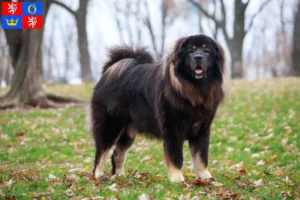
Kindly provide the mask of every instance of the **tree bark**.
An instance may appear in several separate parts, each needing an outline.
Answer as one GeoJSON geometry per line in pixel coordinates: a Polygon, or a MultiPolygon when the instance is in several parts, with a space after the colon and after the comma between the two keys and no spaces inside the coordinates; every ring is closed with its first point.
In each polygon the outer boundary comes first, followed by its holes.
{"type": "Polygon", "coordinates": [[[81,75],[82,81],[87,82],[91,82],[93,81],[92,72],[91,74],[90,56],[88,48],[88,39],[86,29],[87,28],[86,24],[87,14],[88,0],[79,0],[79,6],[78,10],[74,11],[65,4],[63,2],[56,0],[52,0],[52,3],[54,3],[57,5],[62,7],[75,17],[77,27],[78,39],[78,43],[80,58],[81,75]]]}
{"type": "Polygon", "coordinates": [[[298,2],[297,9],[295,16],[294,23],[293,40],[293,46],[292,61],[293,75],[298,76],[300,76],[300,2],[298,2]]]}
{"type": "Polygon", "coordinates": [[[241,0],[237,0],[235,1],[234,14],[234,20],[233,35],[233,39],[229,39],[231,40],[227,42],[230,44],[228,45],[231,53],[231,77],[234,78],[242,78],[243,76],[243,58],[242,56],[244,39],[246,34],[245,29],[245,12],[248,4],[244,4],[241,0]]]}
{"type": "Polygon", "coordinates": [[[86,0],[79,0],[80,3],[78,11],[76,13],[77,30],[78,34],[78,42],[80,57],[80,63],[82,76],[82,80],[85,82],[92,82],[93,80],[90,63],[90,56],[88,48],[88,40],[87,33],[86,29],[87,29],[86,23],[87,13],[88,1],[86,0]]]}
{"type": "Polygon", "coordinates": [[[231,77],[234,78],[242,78],[243,76],[243,60],[242,56],[243,48],[243,42],[239,41],[232,40],[228,45],[230,50],[231,58],[231,77]]]}
{"type": "Polygon", "coordinates": [[[162,18],[161,19],[162,28],[161,39],[161,47],[160,52],[158,56],[161,58],[163,57],[164,53],[165,42],[166,26],[166,20],[168,13],[167,0],[162,0],[161,11],[162,18]]]}

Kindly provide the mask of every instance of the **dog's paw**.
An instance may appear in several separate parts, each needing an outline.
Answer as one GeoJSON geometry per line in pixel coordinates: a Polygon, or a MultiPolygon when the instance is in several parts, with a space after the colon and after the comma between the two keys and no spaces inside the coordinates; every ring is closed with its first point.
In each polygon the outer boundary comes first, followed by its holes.
{"type": "Polygon", "coordinates": [[[181,171],[177,171],[175,172],[169,173],[169,180],[172,182],[180,182],[184,181],[184,177],[181,171]]]}
{"type": "Polygon", "coordinates": [[[197,176],[199,179],[206,180],[214,179],[210,173],[206,168],[205,170],[197,172],[197,176]]]}
{"type": "Polygon", "coordinates": [[[117,170],[116,171],[116,175],[119,176],[126,176],[124,168],[117,170]]]}
{"type": "Polygon", "coordinates": [[[103,171],[96,171],[93,173],[93,177],[96,179],[100,179],[100,178],[105,176],[103,171]]]}

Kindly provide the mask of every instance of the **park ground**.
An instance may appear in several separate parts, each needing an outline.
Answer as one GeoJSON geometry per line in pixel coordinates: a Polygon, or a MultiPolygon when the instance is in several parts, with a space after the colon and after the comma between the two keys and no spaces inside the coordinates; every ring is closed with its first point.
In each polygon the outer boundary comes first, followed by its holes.
{"type": "MultiPolygon", "coordinates": [[[[35,109],[17,109],[0,111],[0,199],[144,199],[284,199],[300,199],[300,78],[282,78],[277,79],[251,81],[239,80],[229,82],[230,89],[226,100],[220,107],[212,126],[209,169],[217,181],[211,182],[195,181],[195,176],[192,170],[189,153],[186,143],[184,149],[185,160],[183,170],[186,181],[182,183],[169,183],[167,176],[167,172],[163,162],[163,154],[162,143],[158,141],[139,136],[128,154],[125,166],[127,177],[110,177],[110,159],[108,159],[105,168],[107,177],[100,180],[94,180],[91,175],[95,148],[92,139],[85,129],[85,120],[86,116],[85,107],[71,106],[64,108],[43,110],[35,109]]],[[[63,94],[88,100],[93,90],[93,84],[77,85],[55,85],[44,85],[47,91],[61,95],[63,94]]],[[[0,90],[1,95],[7,90],[0,90]]]]}

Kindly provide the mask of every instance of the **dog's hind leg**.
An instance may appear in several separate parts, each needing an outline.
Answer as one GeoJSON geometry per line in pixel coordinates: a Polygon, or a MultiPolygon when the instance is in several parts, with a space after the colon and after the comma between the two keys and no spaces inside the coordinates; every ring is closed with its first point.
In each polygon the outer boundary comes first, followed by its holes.
{"type": "Polygon", "coordinates": [[[112,174],[121,175],[125,175],[124,166],[124,165],[126,158],[127,152],[130,147],[133,143],[135,139],[137,132],[137,131],[133,124],[129,124],[126,129],[124,129],[121,135],[116,143],[115,148],[113,154],[111,158],[112,166],[112,174]]]}
{"type": "Polygon", "coordinates": [[[106,156],[111,148],[117,140],[121,133],[123,128],[123,124],[118,120],[112,118],[105,114],[105,111],[98,106],[94,106],[91,111],[92,117],[92,130],[95,142],[96,150],[94,165],[93,174],[94,178],[98,178],[104,175],[104,167],[106,156]]]}

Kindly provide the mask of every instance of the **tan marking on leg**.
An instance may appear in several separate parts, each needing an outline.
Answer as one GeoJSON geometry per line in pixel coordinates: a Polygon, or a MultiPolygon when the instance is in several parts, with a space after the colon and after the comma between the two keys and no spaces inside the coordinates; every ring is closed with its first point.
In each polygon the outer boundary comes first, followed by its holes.
{"type": "Polygon", "coordinates": [[[138,132],[136,128],[133,124],[131,124],[127,127],[127,131],[128,135],[132,138],[135,138],[138,132]]]}
{"type": "Polygon", "coordinates": [[[182,173],[181,169],[177,169],[172,163],[167,155],[165,155],[165,161],[168,169],[168,173],[169,179],[171,182],[180,182],[184,181],[184,177],[182,173]]]}
{"type": "Polygon", "coordinates": [[[92,117],[91,110],[91,106],[89,103],[88,106],[86,108],[86,129],[92,136],[93,131],[92,133],[93,127],[92,117]]]}
{"type": "Polygon", "coordinates": [[[116,175],[121,176],[121,175],[125,175],[124,165],[127,155],[127,150],[123,150],[116,148],[114,151],[114,159],[116,167],[116,175]]]}
{"type": "MultiPolygon", "coordinates": [[[[127,148],[123,149],[119,148],[117,144],[116,147],[114,151],[114,159],[116,166],[116,174],[119,175],[125,175],[124,164],[126,160],[127,154],[128,151],[131,145],[127,148]]],[[[126,130],[129,137],[133,139],[137,136],[136,135],[138,132],[136,128],[133,124],[130,124],[127,128],[127,130],[126,130]]]]}
{"type": "Polygon", "coordinates": [[[207,179],[212,177],[212,176],[203,162],[200,157],[200,152],[198,152],[196,153],[193,148],[190,148],[192,157],[192,164],[195,172],[198,178],[203,179],[207,179]]]}
{"type": "Polygon", "coordinates": [[[94,174],[94,178],[97,178],[95,179],[102,177],[104,174],[104,166],[107,154],[108,154],[109,150],[108,150],[103,153],[102,154],[99,158],[99,161],[95,168],[94,174]]]}

